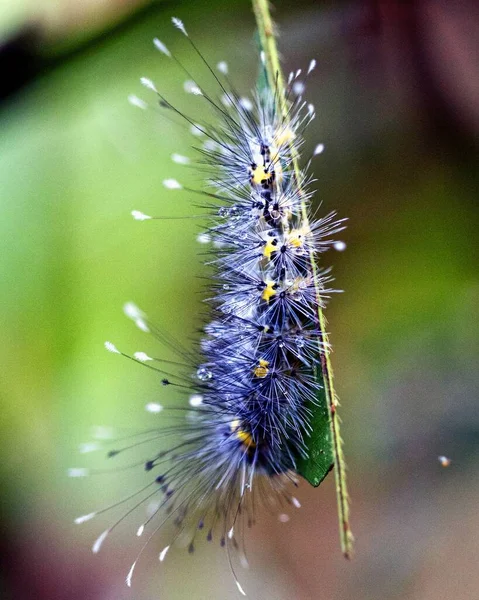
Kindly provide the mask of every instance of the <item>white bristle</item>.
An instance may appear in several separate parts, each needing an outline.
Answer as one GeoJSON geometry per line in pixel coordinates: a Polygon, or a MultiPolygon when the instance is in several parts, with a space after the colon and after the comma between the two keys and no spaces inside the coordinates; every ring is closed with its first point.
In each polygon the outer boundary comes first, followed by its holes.
{"type": "Polygon", "coordinates": [[[336,241],[333,246],[335,250],[341,252],[345,250],[347,246],[345,242],[343,241],[336,241]]]}
{"type": "Polygon", "coordinates": [[[261,51],[260,54],[260,59],[263,65],[265,64],[266,56],[264,51],[261,51]]]}
{"type": "Polygon", "coordinates": [[[131,587],[131,582],[133,573],[136,565],[136,560],[131,566],[131,567],[125,580],[128,587],[131,587]]]}
{"type": "Polygon", "coordinates": [[[320,154],[323,153],[323,152],[325,148],[324,144],[320,143],[319,145],[318,143],[314,150],[313,155],[315,156],[320,154]]]}
{"type": "Polygon", "coordinates": [[[292,87],[293,93],[297,96],[299,96],[303,94],[305,90],[305,86],[303,82],[299,81],[295,81],[292,87]]]}
{"type": "Polygon", "coordinates": [[[301,503],[299,501],[296,497],[292,497],[291,500],[292,500],[292,504],[297,508],[299,508],[301,507],[301,503]]]}
{"type": "Polygon", "coordinates": [[[202,244],[205,244],[210,242],[211,240],[211,235],[208,233],[205,232],[203,233],[198,234],[197,239],[198,242],[202,244]]]}
{"type": "Polygon", "coordinates": [[[235,580],[236,585],[240,593],[244,596],[246,596],[246,594],[242,587],[241,586],[239,582],[240,581],[235,580]]]}
{"type": "Polygon", "coordinates": [[[312,59],[310,62],[308,69],[307,74],[311,73],[315,68],[317,63],[315,59],[312,59]]]}
{"type": "Polygon", "coordinates": [[[315,113],[315,109],[314,105],[310,103],[307,107],[308,111],[309,114],[312,115],[315,113]]]}
{"type": "Polygon", "coordinates": [[[152,217],[142,212],[137,210],[133,210],[132,212],[131,210],[131,214],[135,220],[142,221],[152,219],[152,217]]]}
{"type": "Polygon", "coordinates": [[[290,85],[294,77],[294,73],[292,72],[290,72],[288,76],[287,84],[290,85]]]}
{"type": "Polygon", "coordinates": [[[67,473],[68,477],[76,478],[83,477],[87,477],[89,474],[89,469],[85,468],[68,468],[67,473]]]}
{"type": "Polygon", "coordinates": [[[203,396],[199,394],[194,394],[190,396],[189,401],[190,406],[195,407],[196,407],[200,406],[203,402],[203,396]]]}
{"type": "Polygon", "coordinates": [[[129,95],[128,98],[128,102],[132,105],[144,110],[148,108],[148,104],[143,100],[137,96],[135,95],[129,95]]]}
{"type": "Polygon", "coordinates": [[[153,91],[158,92],[158,91],[155,85],[151,79],[144,77],[143,76],[140,80],[141,84],[147,88],[152,90],[153,91]]]}
{"type": "Polygon", "coordinates": [[[179,164],[186,165],[190,164],[191,160],[187,157],[183,155],[176,153],[171,154],[171,158],[175,163],[179,164]]]}
{"type": "Polygon", "coordinates": [[[173,25],[181,31],[184,35],[188,37],[188,34],[184,26],[183,22],[179,18],[173,17],[172,16],[172,21],[173,25]]]}
{"type": "Polygon", "coordinates": [[[206,150],[210,151],[214,151],[218,149],[218,145],[216,141],[209,139],[207,139],[203,144],[203,148],[206,150]]]}
{"type": "Polygon", "coordinates": [[[228,535],[227,533],[229,539],[232,539],[234,535],[234,527],[230,527],[232,528],[228,531],[228,535]]]}
{"type": "Polygon", "coordinates": [[[79,451],[82,455],[83,454],[94,452],[100,449],[101,445],[97,442],[86,442],[88,443],[83,443],[79,445],[79,451]]]}
{"type": "Polygon", "coordinates": [[[150,330],[147,324],[144,319],[140,318],[136,319],[134,321],[137,327],[144,332],[148,333],[151,331],[150,330]]]}
{"type": "Polygon", "coordinates": [[[198,124],[192,124],[190,127],[190,132],[194,135],[198,137],[204,135],[204,132],[202,127],[198,124]]]}
{"type": "Polygon", "coordinates": [[[145,408],[146,411],[152,413],[158,413],[162,411],[163,410],[163,406],[158,403],[151,402],[146,405],[145,408]]]}
{"type": "Polygon", "coordinates": [[[139,307],[132,302],[127,302],[123,307],[124,314],[128,317],[134,320],[141,318],[145,316],[143,312],[139,308],[139,307]]]}
{"type": "Polygon", "coordinates": [[[285,514],[286,513],[282,513],[278,515],[278,519],[281,523],[285,523],[289,521],[290,519],[289,515],[285,514]]]}
{"type": "Polygon", "coordinates": [[[157,38],[154,38],[153,41],[154,44],[157,49],[164,54],[169,57],[171,57],[171,54],[166,45],[157,38]]]}
{"type": "Polygon", "coordinates": [[[143,523],[138,529],[137,532],[137,536],[139,537],[143,534],[145,526],[144,525],[143,523]]]}
{"type": "Polygon", "coordinates": [[[74,520],[74,523],[77,524],[81,524],[92,519],[96,516],[96,513],[94,512],[79,517],[74,520]]]}
{"type": "Polygon", "coordinates": [[[183,186],[175,179],[166,179],[164,180],[163,181],[163,185],[168,189],[182,189],[183,186]]]}
{"type": "Polygon", "coordinates": [[[299,77],[301,74],[302,70],[300,69],[298,69],[295,74],[294,77],[295,79],[299,77]]]}
{"type": "Polygon", "coordinates": [[[153,358],[148,355],[144,352],[135,352],[133,356],[134,356],[135,359],[141,362],[144,362],[153,360],[153,358]]]}
{"type": "Polygon", "coordinates": [[[184,91],[195,95],[199,95],[202,93],[200,88],[199,87],[194,81],[190,80],[186,80],[183,85],[184,91]]]}
{"type": "Polygon", "coordinates": [[[96,554],[97,553],[98,553],[104,541],[108,535],[110,531],[111,530],[107,529],[97,538],[92,547],[92,552],[96,554]]]}
{"type": "Polygon", "coordinates": [[[228,74],[228,64],[224,61],[220,61],[217,65],[217,69],[222,73],[226,75],[228,74]]]}
{"type": "Polygon", "coordinates": [[[166,546],[159,554],[159,560],[161,563],[164,559],[170,547],[171,546],[166,546]]]}
{"type": "Polygon", "coordinates": [[[106,349],[108,351],[112,353],[121,354],[114,344],[108,341],[107,340],[104,344],[104,346],[106,349]]]}
{"type": "Polygon", "coordinates": [[[246,97],[242,97],[241,99],[240,97],[239,103],[242,108],[247,111],[251,111],[253,109],[253,105],[252,101],[248,98],[246,97]]]}

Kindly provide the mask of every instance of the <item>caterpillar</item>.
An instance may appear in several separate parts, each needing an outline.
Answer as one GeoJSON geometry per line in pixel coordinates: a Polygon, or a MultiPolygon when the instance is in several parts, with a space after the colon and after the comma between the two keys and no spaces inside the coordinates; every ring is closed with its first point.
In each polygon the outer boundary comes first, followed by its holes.
{"type": "MultiPolygon", "coordinates": [[[[283,88],[278,70],[273,81],[256,89],[252,98],[241,96],[229,78],[228,65],[222,60],[214,69],[198,48],[180,19],[172,18],[173,24],[186,39],[217,89],[211,94],[159,38],[153,43],[164,59],[174,60],[187,79],[183,88],[211,111],[209,123],[176,108],[149,77],[140,81],[152,93],[165,117],[184,123],[195,137],[196,164],[206,173],[204,188],[194,190],[171,178],[164,181],[165,188],[201,197],[209,213],[209,224],[198,240],[209,245],[206,262],[211,272],[208,302],[209,319],[198,347],[192,350],[173,340],[132,302],[125,305],[125,315],[177,355],[174,361],[151,357],[144,352],[125,354],[109,341],[104,344],[108,352],[120,354],[158,373],[163,386],[182,395],[179,406],[147,405],[149,412],[173,412],[173,423],[126,439],[108,453],[110,459],[140,446],[149,448],[147,457],[139,463],[150,479],[146,485],[113,505],[77,518],[75,523],[83,523],[108,510],[126,505],[126,511],[95,540],[93,552],[98,552],[108,535],[133,513],[150,504],[149,514],[138,525],[137,536],[147,537],[125,580],[131,586],[134,569],[143,551],[158,531],[169,529],[168,543],[158,552],[161,563],[178,538],[188,536],[188,552],[193,553],[198,537],[225,547],[238,592],[246,596],[235,572],[231,549],[239,551],[245,560],[244,531],[254,524],[259,504],[274,512],[285,506],[300,507],[293,490],[299,485],[298,462],[309,458],[307,440],[311,433],[314,408],[323,385],[316,368],[330,348],[317,315],[332,291],[330,271],[315,266],[320,253],[333,246],[342,251],[344,243],[334,238],[345,226],[333,213],[317,218],[310,209],[313,178],[308,174],[311,159],[301,171],[297,165],[307,127],[315,117],[314,106],[303,100],[305,81],[317,64],[312,59],[304,75],[300,69],[290,74],[283,88]]],[[[161,219],[134,209],[131,216],[138,221],[161,219]]],[[[145,110],[150,105],[138,96],[129,96],[130,103],[145,110]]],[[[192,159],[173,153],[173,161],[190,165],[192,159]]],[[[87,469],[71,469],[71,476],[85,476],[87,469]]],[[[267,79],[265,52],[261,53],[261,65],[267,79]]],[[[312,155],[320,154],[325,147],[318,143],[312,155]]]]}

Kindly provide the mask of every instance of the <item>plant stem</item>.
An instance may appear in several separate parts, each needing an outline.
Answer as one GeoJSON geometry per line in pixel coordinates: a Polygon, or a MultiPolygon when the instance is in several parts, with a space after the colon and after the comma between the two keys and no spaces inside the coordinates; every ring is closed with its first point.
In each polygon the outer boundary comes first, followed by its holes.
{"type": "MultiPolygon", "coordinates": [[[[349,524],[349,500],[346,479],[346,470],[342,448],[339,418],[337,412],[338,401],[333,387],[333,374],[329,354],[323,350],[328,344],[328,336],[326,330],[326,321],[322,308],[321,290],[318,285],[317,267],[312,251],[310,257],[311,268],[316,285],[316,293],[319,327],[321,334],[319,341],[321,362],[321,374],[327,405],[329,409],[329,423],[332,440],[332,451],[334,464],[340,535],[342,552],[346,558],[350,558],[352,553],[353,539],[349,524]]],[[[275,28],[271,15],[268,0],[252,0],[253,9],[255,14],[261,46],[264,53],[264,63],[270,89],[276,89],[279,107],[284,123],[288,122],[288,109],[282,72],[276,42],[275,28]]],[[[302,179],[299,164],[299,157],[292,143],[290,149],[294,176],[298,187],[298,192],[302,197],[301,183],[302,179]]],[[[306,203],[303,199],[301,203],[301,213],[306,226],[308,222],[308,213],[306,203]]]]}

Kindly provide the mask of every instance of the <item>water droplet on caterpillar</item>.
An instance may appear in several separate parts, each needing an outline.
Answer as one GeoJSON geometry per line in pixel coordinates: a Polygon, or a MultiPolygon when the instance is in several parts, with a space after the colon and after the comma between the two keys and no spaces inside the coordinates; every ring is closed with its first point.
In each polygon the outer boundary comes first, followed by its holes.
{"type": "Polygon", "coordinates": [[[303,348],[305,344],[305,340],[303,336],[296,336],[294,339],[294,343],[296,344],[297,348],[303,348]]]}
{"type": "Polygon", "coordinates": [[[198,368],[196,373],[197,377],[200,381],[207,381],[213,378],[213,373],[207,367],[203,366],[202,366],[198,368]]]}

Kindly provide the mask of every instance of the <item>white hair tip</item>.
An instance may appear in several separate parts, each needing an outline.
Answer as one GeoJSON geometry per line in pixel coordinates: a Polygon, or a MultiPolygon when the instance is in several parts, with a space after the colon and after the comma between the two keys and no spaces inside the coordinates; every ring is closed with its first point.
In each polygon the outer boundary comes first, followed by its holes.
{"type": "Polygon", "coordinates": [[[154,38],[153,41],[155,47],[166,56],[171,57],[171,53],[163,42],[157,38],[154,38]]]}
{"type": "Polygon", "coordinates": [[[344,251],[347,247],[346,243],[343,241],[338,241],[334,243],[333,246],[335,250],[340,252],[344,251]]]}
{"type": "Polygon", "coordinates": [[[163,562],[168,551],[170,547],[171,546],[166,546],[159,554],[159,561],[162,562],[163,562]]]}
{"type": "Polygon", "coordinates": [[[136,535],[139,537],[143,534],[145,526],[143,523],[138,529],[136,535]]]}
{"type": "Polygon", "coordinates": [[[202,92],[199,86],[194,81],[190,80],[186,80],[183,85],[183,88],[185,92],[190,94],[197,95],[202,95],[202,92]]]}
{"type": "Polygon", "coordinates": [[[157,93],[158,91],[155,85],[151,79],[145,77],[141,77],[140,81],[142,85],[151,90],[157,93]]]}
{"type": "Polygon", "coordinates": [[[201,243],[202,244],[206,244],[210,242],[211,240],[211,235],[208,233],[204,232],[197,235],[197,242],[201,243]]]}
{"type": "Polygon", "coordinates": [[[301,81],[295,81],[292,86],[292,90],[293,92],[296,96],[300,96],[304,93],[305,89],[305,84],[301,81]]]}
{"type": "Polygon", "coordinates": [[[100,444],[96,441],[94,442],[89,442],[83,443],[79,445],[79,453],[84,454],[85,454],[97,451],[101,448],[100,444]]]}
{"type": "Polygon", "coordinates": [[[202,128],[199,124],[192,124],[190,127],[190,132],[195,136],[199,137],[205,134],[202,128]]]}
{"type": "Polygon", "coordinates": [[[92,551],[95,555],[96,554],[98,553],[104,541],[108,535],[110,531],[111,530],[107,529],[97,538],[92,547],[92,551]]]}
{"type": "Polygon", "coordinates": [[[182,189],[183,186],[175,179],[164,179],[163,182],[164,187],[168,189],[182,189]]]}
{"type": "Polygon", "coordinates": [[[246,97],[242,97],[241,99],[240,97],[239,103],[242,108],[247,111],[251,111],[253,109],[253,105],[252,101],[248,98],[246,97]]]}
{"type": "Polygon", "coordinates": [[[246,594],[239,582],[236,580],[235,582],[238,589],[241,594],[246,597],[246,594]]]}
{"type": "Polygon", "coordinates": [[[149,334],[150,330],[146,322],[143,318],[136,318],[138,319],[134,319],[134,321],[137,327],[142,331],[149,334]]]}
{"type": "Polygon", "coordinates": [[[224,74],[228,74],[228,64],[225,62],[227,61],[220,61],[217,65],[217,70],[224,74]]]}
{"type": "Polygon", "coordinates": [[[131,214],[135,220],[142,221],[152,219],[152,217],[140,211],[136,210],[132,210],[131,213],[131,214]]]}
{"type": "Polygon", "coordinates": [[[123,309],[124,313],[127,317],[132,319],[135,320],[140,318],[144,316],[144,313],[139,309],[137,305],[132,302],[128,302],[124,304],[123,309]]]}
{"type": "Polygon", "coordinates": [[[89,474],[89,469],[85,468],[80,468],[76,467],[78,468],[68,468],[67,473],[68,477],[75,478],[87,477],[89,474]]]}
{"type": "Polygon", "coordinates": [[[128,587],[131,587],[131,582],[133,573],[136,565],[136,560],[131,566],[131,567],[125,580],[128,587]]]}
{"type": "Polygon", "coordinates": [[[172,161],[178,164],[187,165],[191,162],[190,158],[183,155],[177,153],[173,153],[171,156],[172,161]]]}
{"type": "Polygon", "coordinates": [[[154,413],[158,413],[162,411],[163,410],[163,406],[162,405],[158,403],[151,402],[147,404],[146,403],[145,409],[147,412],[154,413]]]}
{"type": "Polygon", "coordinates": [[[96,516],[96,513],[94,512],[75,518],[74,523],[77,524],[81,524],[92,519],[96,516]]]}
{"type": "Polygon", "coordinates": [[[121,354],[120,352],[112,342],[107,341],[103,344],[107,351],[108,351],[112,353],[121,354]]]}
{"type": "Polygon", "coordinates": [[[135,352],[133,356],[134,356],[135,359],[141,362],[144,362],[151,361],[154,359],[148,355],[144,352],[140,352],[142,351],[138,352],[135,352]]]}
{"type": "Polygon", "coordinates": [[[135,95],[129,95],[128,97],[128,101],[130,104],[143,110],[145,110],[148,108],[148,104],[143,100],[137,96],[135,95]]]}
{"type": "Polygon", "coordinates": [[[181,31],[184,35],[188,37],[188,34],[186,30],[182,20],[176,17],[172,17],[172,21],[173,25],[181,31]]]}
{"type": "Polygon", "coordinates": [[[190,396],[189,401],[190,406],[195,407],[196,407],[200,406],[203,402],[203,396],[199,394],[194,394],[190,396]]]}

